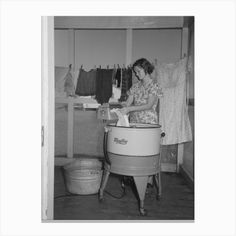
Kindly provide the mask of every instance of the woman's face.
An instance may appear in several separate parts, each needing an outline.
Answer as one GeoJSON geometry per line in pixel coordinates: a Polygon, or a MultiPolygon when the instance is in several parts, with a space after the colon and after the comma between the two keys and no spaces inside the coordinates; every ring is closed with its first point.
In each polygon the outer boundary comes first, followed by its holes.
{"type": "Polygon", "coordinates": [[[135,66],[134,69],[135,74],[138,78],[139,80],[143,80],[146,75],[144,69],[138,66],[135,66]]]}

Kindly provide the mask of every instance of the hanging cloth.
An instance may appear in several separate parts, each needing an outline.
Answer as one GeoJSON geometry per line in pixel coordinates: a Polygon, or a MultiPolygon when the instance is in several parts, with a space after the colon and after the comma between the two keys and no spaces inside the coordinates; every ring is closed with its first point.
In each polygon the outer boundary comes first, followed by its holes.
{"type": "Polygon", "coordinates": [[[55,97],[65,97],[66,95],[65,91],[64,90],[65,78],[68,72],[68,68],[66,67],[55,67],[55,97]]]}
{"type": "Polygon", "coordinates": [[[127,93],[128,91],[132,86],[132,72],[131,68],[124,68],[122,71],[122,75],[121,92],[121,96],[119,101],[126,101],[128,97],[127,93]]]}
{"type": "Polygon", "coordinates": [[[64,87],[64,92],[66,92],[66,96],[68,97],[69,96],[75,96],[75,88],[73,80],[73,77],[71,73],[71,67],[70,65],[68,72],[65,77],[64,80],[65,80],[64,87]]]}
{"type": "Polygon", "coordinates": [[[117,70],[114,66],[112,76],[112,84],[115,85],[116,85],[116,77],[115,79],[117,71],[117,70]]]}
{"type": "Polygon", "coordinates": [[[165,132],[165,136],[163,139],[163,145],[168,145],[180,143],[190,141],[192,140],[192,133],[188,113],[186,99],[186,64],[187,58],[185,57],[177,62],[170,64],[162,63],[158,61],[156,65],[157,76],[158,84],[162,87],[163,97],[160,98],[160,125],[162,126],[162,130],[165,132]]]}
{"type": "Polygon", "coordinates": [[[80,96],[91,96],[95,95],[96,89],[96,69],[93,69],[89,71],[88,72],[81,68],[79,74],[77,82],[76,90],[75,93],[80,96]]]}
{"type": "Polygon", "coordinates": [[[120,88],[121,80],[121,68],[118,68],[116,71],[115,78],[117,86],[117,88],[120,88]]]}
{"type": "Polygon", "coordinates": [[[96,95],[95,97],[98,103],[102,104],[104,103],[108,103],[109,100],[112,96],[112,77],[113,69],[97,69],[96,78],[96,95]]]}

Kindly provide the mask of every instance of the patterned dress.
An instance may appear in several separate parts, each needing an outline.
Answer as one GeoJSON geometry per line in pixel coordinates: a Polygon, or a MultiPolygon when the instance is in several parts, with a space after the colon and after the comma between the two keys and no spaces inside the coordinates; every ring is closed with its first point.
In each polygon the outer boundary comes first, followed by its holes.
{"type": "MultiPolygon", "coordinates": [[[[157,84],[152,81],[148,84],[145,86],[139,81],[133,85],[127,93],[129,95],[133,95],[134,98],[133,105],[136,106],[147,104],[150,95],[153,95],[157,97],[162,95],[160,90],[157,84]]],[[[158,99],[157,98],[154,104],[151,109],[147,110],[140,111],[130,112],[130,123],[140,123],[157,124],[158,122],[158,116],[156,108],[157,108],[158,99]]]]}

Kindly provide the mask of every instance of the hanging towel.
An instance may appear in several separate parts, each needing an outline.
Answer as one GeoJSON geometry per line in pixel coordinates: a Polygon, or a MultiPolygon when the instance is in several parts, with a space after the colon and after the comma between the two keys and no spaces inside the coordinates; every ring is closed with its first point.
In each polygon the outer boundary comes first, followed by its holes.
{"type": "Polygon", "coordinates": [[[95,95],[96,89],[96,71],[97,70],[93,69],[89,71],[88,72],[81,68],[79,74],[77,82],[76,90],[75,93],[80,96],[91,96],[95,95]]]}
{"type": "Polygon", "coordinates": [[[67,98],[69,96],[75,96],[75,88],[72,75],[70,69],[69,70],[65,78],[64,89],[64,90],[66,93],[67,98]]]}
{"type": "Polygon", "coordinates": [[[65,78],[68,72],[68,67],[55,67],[55,97],[66,97],[66,92],[64,90],[65,78]]]}
{"type": "Polygon", "coordinates": [[[112,96],[112,77],[113,69],[97,69],[96,78],[96,95],[95,97],[98,103],[102,104],[104,103],[108,103],[109,100],[112,96]]]}
{"type": "Polygon", "coordinates": [[[160,125],[162,126],[162,130],[165,132],[165,136],[163,139],[163,145],[168,145],[180,143],[190,141],[192,140],[192,133],[189,119],[187,110],[186,97],[186,63],[187,59],[185,58],[175,63],[169,64],[162,63],[158,61],[156,66],[157,74],[157,79],[159,84],[162,88],[163,96],[160,100],[160,125]]]}

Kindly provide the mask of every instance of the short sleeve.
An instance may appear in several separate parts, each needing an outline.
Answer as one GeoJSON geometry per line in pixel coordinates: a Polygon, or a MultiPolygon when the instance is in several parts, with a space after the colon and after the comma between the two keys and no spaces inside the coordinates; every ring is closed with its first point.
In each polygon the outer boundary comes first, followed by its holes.
{"type": "Polygon", "coordinates": [[[159,88],[159,86],[155,83],[151,88],[149,93],[152,95],[160,97],[163,95],[161,88],[159,88]]]}

